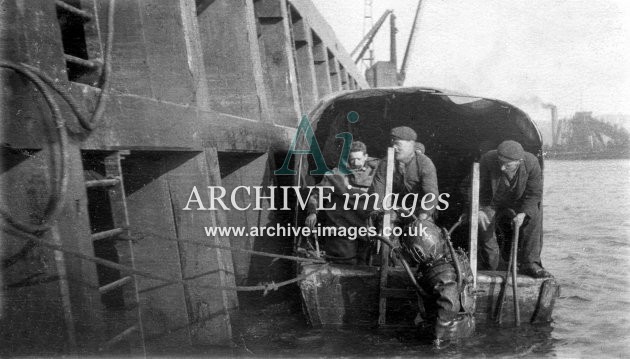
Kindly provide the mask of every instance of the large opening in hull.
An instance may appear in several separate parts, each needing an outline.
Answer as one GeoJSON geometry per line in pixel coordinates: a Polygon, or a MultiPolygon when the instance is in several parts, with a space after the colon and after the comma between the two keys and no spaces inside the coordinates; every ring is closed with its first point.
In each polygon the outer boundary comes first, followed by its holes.
{"type": "MultiPolygon", "coordinates": [[[[389,143],[389,131],[396,126],[408,126],[414,129],[418,135],[418,142],[423,143],[425,153],[436,166],[440,193],[449,193],[448,209],[439,212],[437,224],[449,228],[469,206],[468,199],[472,165],[484,153],[494,148],[503,141],[510,139],[520,142],[527,151],[537,155],[542,164],[542,145],[539,134],[525,113],[504,102],[461,95],[445,95],[437,92],[419,91],[393,91],[372,90],[353,93],[338,98],[312,119],[316,137],[329,169],[337,166],[343,143],[342,139],[335,136],[346,131],[352,134],[353,139],[364,142],[371,157],[384,159],[389,143]]],[[[468,244],[468,226],[463,226],[453,234],[454,245],[466,248],[468,244]]],[[[312,156],[307,156],[310,169],[316,168],[312,156]]],[[[312,178],[313,183],[318,183],[321,177],[312,178]]]]}

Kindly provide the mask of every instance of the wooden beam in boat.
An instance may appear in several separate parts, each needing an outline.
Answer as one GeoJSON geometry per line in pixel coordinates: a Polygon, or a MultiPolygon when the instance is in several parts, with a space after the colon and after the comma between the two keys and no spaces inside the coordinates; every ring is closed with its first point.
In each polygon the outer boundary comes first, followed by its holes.
{"type": "MultiPolygon", "coordinates": [[[[394,159],[394,147],[388,147],[386,175],[386,182],[384,202],[384,208],[386,205],[388,209],[392,207],[392,198],[391,194],[393,189],[393,181],[394,159]]],[[[384,213],[384,222],[383,227],[388,226],[386,227],[391,227],[391,213],[389,210],[384,213]]]]}
{"type": "Polygon", "coordinates": [[[476,287],[477,283],[477,259],[478,237],[478,228],[479,206],[479,190],[480,186],[479,169],[479,162],[473,163],[472,172],[471,198],[470,219],[470,234],[469,232],[470,244],[469,246],[470,250],[470,264],[473,275],[473,286],[476,287]]]}
{"type": "MultiPolygon", "coordinates": [[[[389,268],[389,258],[390,248],[386,245],[381,245],[381,261],[379,303],[379,310],[378,325],[382,326],[386,324],[387,291],[387,283],[389,268]]],[[[394,154],[394,149],[388,146],[386,174],[385,190],[383,208],[392,208],[392,200],[391,195],[393,187],[394,154]]],[[[391,214],[390,210],[385,210],[382,227],[383,234],[386,239],[389,239],[389,235],[385,235],[385,228],[391,227],[391,214]]]]}

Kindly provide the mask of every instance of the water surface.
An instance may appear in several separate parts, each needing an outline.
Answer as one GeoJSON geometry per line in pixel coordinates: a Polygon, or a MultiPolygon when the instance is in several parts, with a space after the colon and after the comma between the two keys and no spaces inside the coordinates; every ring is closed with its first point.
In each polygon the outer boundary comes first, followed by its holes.
{"type": "Polygon", "coordinates": [[[630,160],[600,160],[596,161],[549,161],[545,162],[544,241],[542,257],[544,266],[554,274],[561,286],[561,295],[556,304],[553,316],[554,320],[550,325],[525,325],[521,328],[499,327],[480,328],[475,336],[458,345],[436,352],[427,340],[418,337],[417,331],[397,330],[380,332],[351,329],[310,329],[289,303],[280,303],[260,311],[248,313],[240,324],[235,324],[235,349],[229,354],[258,356],[355,357],[375,356],[390,357],[436,356],[447,358],[490,357],[504,356],[573,358],[580,357],[626,357],[630,351],[630,276],[630,160]]]}

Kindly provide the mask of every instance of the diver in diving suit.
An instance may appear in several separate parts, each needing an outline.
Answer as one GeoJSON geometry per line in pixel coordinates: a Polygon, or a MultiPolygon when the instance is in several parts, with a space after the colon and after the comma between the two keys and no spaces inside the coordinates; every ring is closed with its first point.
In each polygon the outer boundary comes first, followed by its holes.
{"type": "Polygon", "coordinates": [[[417,236],[407,235],[413,231],[405,230],[403,235],[399,238],[403,257],[411,266],[417,266],[416,279],[425,293],[421,297],[424,307],[424,318],[433,324],[436,342],[438,346],[442,341],[463,338],[471,336],[475,328],[474,313],[474,298],[472,294],[472,272],[464,251],[455,251],[450,242],[448,231],[440,228],[430,221],[418,219],[406,225],[418,228],[417,236]]]}

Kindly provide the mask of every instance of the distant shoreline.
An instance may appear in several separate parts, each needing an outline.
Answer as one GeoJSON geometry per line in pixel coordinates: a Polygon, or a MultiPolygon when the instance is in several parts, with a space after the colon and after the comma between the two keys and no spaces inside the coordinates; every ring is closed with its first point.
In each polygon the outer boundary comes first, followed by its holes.
{"type": "Polygon", "coordinates": [[[543,154],[544,160],[593,160],[616,159],[630,159],[630,154],[626,153],[597,152],[562,152],[550,153],[548,152],[543,154]]]}

